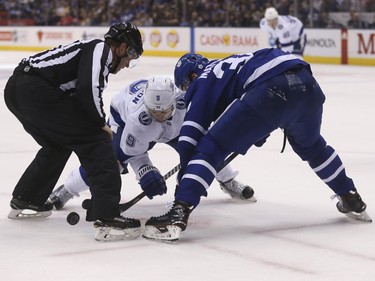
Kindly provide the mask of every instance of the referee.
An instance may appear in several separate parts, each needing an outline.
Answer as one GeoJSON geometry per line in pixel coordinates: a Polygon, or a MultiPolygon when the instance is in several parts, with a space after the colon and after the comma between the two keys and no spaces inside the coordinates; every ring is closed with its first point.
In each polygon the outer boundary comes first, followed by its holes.
{"type": "Polygon", "coordinates": [[[140,221],[120,216],[119,206],[120,198],[121,180],[118,165],[112,147],[111,136],[112,132],[106,123],[102,94],[107,85],[109,73],[115,74],[125,67],[134,64],[143,52],[141,35],[136,25],[130,22],[121,22],[112,25],[104,37],[104,41],[99,39],[77,41],[65,46],[61,46],[38,53],[22,60],[8,81],[4,91],[6,105],[22,124],[26,132],[30,134],[41,147],[34,159],[27,168],[15,186],[10,204],[11,208],[8,219],[26,219],[36,217],[46,217],[51,215],[52,205],[46,202],[73,151],[77,155],[82,166],[87,173],[93,203],[87,215],[93,218],[96,229],[95,240],[120,240],[140,236],[140,221]],[[111,233],[111,229],[116,229],[116,235],[111,233]]]}

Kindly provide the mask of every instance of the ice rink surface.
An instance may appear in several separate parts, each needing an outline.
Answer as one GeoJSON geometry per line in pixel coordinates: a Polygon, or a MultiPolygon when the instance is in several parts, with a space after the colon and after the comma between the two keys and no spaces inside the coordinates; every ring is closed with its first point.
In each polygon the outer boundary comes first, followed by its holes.
{"type": "MultiPolygon", "coordinates": [[[[92,224],[84,221],[85,212],[80,207],[83,199],[91,197],[88,192],[70,201],[63,210],[54,212],[49,218],[24,221],[14,221],[7,218],[12,191],[17,181],[38,150],[37,145],[6,107],[3,100],[3,89],[12,70],[21,58],[30,54],[19,52],[0,52],[0,84],[2,99],[0,106],[1,133],[0,148],[0,276],[3,281],[116,280],[207,280],[218,281],[239,280],[334,281],[375,280],[375,223],[370,224],[351,221],[336,210],[336,200],[330,200],[332,192],[287,145],[284,153],[280,154],[283,137],[281,131],[275,131],[262,148],[251,148],[247,155],[237,157],[231,165],[240,171],[237,179],[253,186],[258,203],[253,204],[235,201],[222,192],[215,181],[209,190],[209,194],[191,215],[188,227],[177,244],[167,244],[148,241],[140,237],[134,240],[108,243],[95,242],[92,224]],[[72,210],[81,214],[81,221],[75,226],[68,225],[65,218],[72,210]]],[[[327,65],[312,65],[313,71],[327,97],[323,119],[322,134],[341,156],[348,174],[354,181],[363,199],[368,205],[367,212],[375,218],[375,125],[375,67],[327,65]]],[[[123,70],[115,76],[111,76],[105,93],[106,109],[112,96],[131,81],[156,75],[172,75],[176,58],[160,58],[144,57],[135,68],[123,70]]],[[[150,200],[144,198],[124,214],[139,219],[144,223],[150,216],[162,214],[169,210],[168,204],[173,201],[175,176],[167,181],[169,189],[167,195],[150,200]]],[[[150,153],[154,163],[164,174],[178,163],[178,156],[166,145],[157,145],[150,153]]],[[[128,201],[141,192],[133,173],[123,176],[122,202],[128,201]]],[[[78,165],[77,157],[72,156],[58,183],[62,184],[68,173],[78,165]]]]}

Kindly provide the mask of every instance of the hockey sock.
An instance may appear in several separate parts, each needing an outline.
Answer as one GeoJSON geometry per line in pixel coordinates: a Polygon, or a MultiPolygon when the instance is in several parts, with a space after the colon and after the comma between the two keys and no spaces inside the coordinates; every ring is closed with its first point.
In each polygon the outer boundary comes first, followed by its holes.
{"type": "Polygon", "coordinates": [[[230,165],[226,165],[222,170],[217,173],[216,178],[219,182],[227,182],[233,179],[238,175],[238,171],[234,171],[230,165]]]}
{"type": "Polygon", "coordinates": [[[328,185],[336,194],[340,195],[349,193],[350,190],[354,188],[354,184],[351,178],[349,178],[346,174],[344,166],[340,158],[335,151],[331,146],[327,145],[320,155],[314,159],[308,162],[310,166],[320,179],[328,185]]]}
{"type": "Polygon", "coordinates": [[[210,158],[208,156],[201,153],[196,154],[188,164],[185,170],[180,183],[178,189],[176,193],[176,199],[192,204],[195,208],[199,204],[201,196],[207,196],[207,190],[211,184],[213,180],[216,175],[216,171],[210,162],[210,158]]]}
{"type": "Polygon", "coordinates": [[[89,187],[85,181],[83,175],[86,176],[86,173],[82,174],[80,170],[84,171],[81,167],[78,169],[76,169],[71,172],[66,179],[64,183],[64,187],[67,191],[76,196],[80,193],[88,189],[89,189],[89,187]]]}

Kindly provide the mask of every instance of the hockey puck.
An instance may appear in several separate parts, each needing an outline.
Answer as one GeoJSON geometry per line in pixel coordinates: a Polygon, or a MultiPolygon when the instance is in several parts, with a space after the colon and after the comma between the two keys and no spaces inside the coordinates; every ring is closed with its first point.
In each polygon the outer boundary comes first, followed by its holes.
{"type": "Polygon", "coordinates": [[[86,210],[88,210],[90,207],[91,203],[91,199],[86,199],[84,200],[83,200],[82,204],[82,208],[86,210]]]}
{"type": "Polygon", "coordinates": [[[66,219],[67,221],[70,225],[74,225],[78,223],[80,219],[80,218],[79,214],[75,212],[70,212],[72,213],[69,213],[66,219]]]}

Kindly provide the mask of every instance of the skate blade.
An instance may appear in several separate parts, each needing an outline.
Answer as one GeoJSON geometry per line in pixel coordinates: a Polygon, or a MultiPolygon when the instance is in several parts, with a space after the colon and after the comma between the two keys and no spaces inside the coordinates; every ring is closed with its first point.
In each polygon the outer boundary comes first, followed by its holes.
{"type": "Polygon", "coordinates": [[[370,223],[372,222],[372,218],[370,217],[366,211],[365,211],[361,213],[350,212],[348,213],[343,213],[349,218],[361,221],[370,223]]]}
{"type": "Polygon", "coordinates": [[[8,218],[11,219],[25,219],[40,218],[44,218],[50,216],[52,213],[52,211],[48,210],[50,211],[38,212],[33,210],[27,209],[11,209],[11,210],[8,215],[8,218]]]}
{"type": "Polygon", "coordinates": [[[171,225],[170,226],[166,226],[167,230],[168,231],[162,232],[157,228],[153,226],[145,226],[144,233],[143,231],[142,237],[146,239],[161,242],[172,243],[177,242],[180,236],[181,231],[182,231],[180,227],[171,225]]]}
{"type": "Polygon", "coordinates": [[[95,238],[95,240],[100,241],[106,242],[117,241],[134,239],[140,236],[141,234],[140,228],[135,228],[119,229],[108,227],[100,227],[96,229],[95,238]]]}

